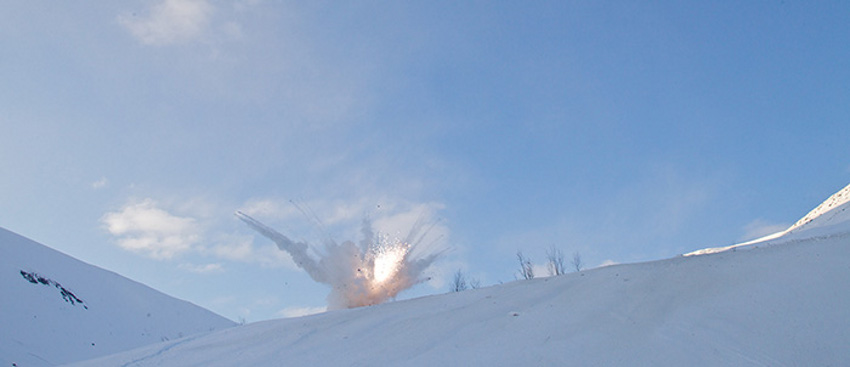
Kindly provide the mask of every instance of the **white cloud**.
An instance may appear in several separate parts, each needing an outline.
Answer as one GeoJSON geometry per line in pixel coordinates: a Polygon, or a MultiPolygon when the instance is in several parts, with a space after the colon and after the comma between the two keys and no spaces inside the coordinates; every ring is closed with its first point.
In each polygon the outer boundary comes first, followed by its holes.
{"type": "Polygon", "coordinates": [[[224,271],[223,265],[219,263],[213,263],[201,265],[188,263],[179,264],[179,268],[187,271],[199,274],[203,274],[220,273],[224,271]]]}
{"type": "Polygon", "coordinates": [[[96,190],[99,189],[104,188],[108,186],[108,181],[106,177],[102,177],[96,181],[92,182],[91,187],[96,190]]]}
{"type": "Polygon", "coordinates": [[[139,202],[132,202],[125,205],[121,210],[105,214],[101,219],[108,232],[117,238],[118,245],[125,249],[144,254],[156,259],[169,259],[191,249],[201,238],[200,230],[194,218],[179,217],[157,207],[157,203],[151,199],[146,199],[139,202]]]}
{"type": "Polygon", "coordinates": [[[207,0],[163,0],[152,8],[146,17],[139,17],[127,15],[119,16],[118,20],[124,26],[142,43],[152,45],[165,45],[190,41],[201,36],[209,24],[214,8],[207,0]]]}
{"type": "Polygon", "coordinates": [[[750,222],[743,227],[744,233],[739,239],[741,241],[746,241],[755,239],[786,230],[792,225],[788,223],[775,223],[769,222],[760,218],[750,222]]]}
{"type": "Polygon", "coordinates": [[[294,206],[288,202],[285,202],[281,200],[267,199],[252,199],[245,203],[239,210],[240,211],[251,216],[259,216],[266,217],[283,218],[291,216],[297,212],[294,206]]]}
{"type": "Polygon", "coordinates": [[[294,269],[297,268],[289,255],[284,251],[279,250],[271,241],[264,245],[254,245],[252,237],[238,237],[228,236],[229,239],[222,241],[218,244],[203,250],[205,253],[224,260],[256,264],[268,267],[278,267],[283,266],[294,269]]]}

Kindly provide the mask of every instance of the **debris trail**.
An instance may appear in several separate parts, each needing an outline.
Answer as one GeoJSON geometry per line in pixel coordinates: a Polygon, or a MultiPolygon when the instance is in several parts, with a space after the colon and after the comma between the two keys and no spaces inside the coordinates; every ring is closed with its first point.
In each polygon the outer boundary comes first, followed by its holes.
{"type": "Polygon", "coordinates": [[[284,235],[237,210],[236,216],[259,233],[275,242],[280,250],[288,252],[295,263],[301,268],[305,270],[312,279],[323,284],[327,282],[324,272],[320,269],[320,265],[312,258],[308,254],[309,245],[303,242],[295,242],[284,235]]]}

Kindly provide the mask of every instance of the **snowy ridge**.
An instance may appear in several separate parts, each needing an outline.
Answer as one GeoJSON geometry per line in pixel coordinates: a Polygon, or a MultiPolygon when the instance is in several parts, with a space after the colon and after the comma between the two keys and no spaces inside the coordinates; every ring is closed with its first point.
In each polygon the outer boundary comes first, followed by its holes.
{"type": "Polygon", "coordinates": [[[831,196],[820,205],[811,211],[805,216],[789,228],[786,232],[793,232],[817,226],[825,226],[834,224],[845,221],[850,220],[850,214],[847,210],[850,205],[850,184],[844,188],[831,196]]]}
{"type": "Polygon", "coordinates": [[[777,244],[812,237],[822,237],[822,233],[828,233],[828,235],[836,235],[832,232],[847,230],[839,228],[835,229],[830,228],[840,226],[844,223],[850,221],[850,211],[846,210],[850,207],[850,184],[831,196],[790,227],[785,230],[749,241],[724,247],[709,248],[698,250],[683,255],[690,256],[710,254],[760,244],[777,244]]]}
{"type": "Polygon", "coordinates": [[[173,298],[113,273],[82,262],[4,229],[0,228],[0,285],[4,301],[0,309],[0,366],[53,366],[93,358],[163,341],[234,326],[233,322],[195,305],[173,298]]]}
{"type": "Polygon", "coordinates": [[[850,267],[846,266],[850,253],[850,221],[831,221],[831,225],[783,239],[781,245],[752,247],[747,251],[729,251],[703,256],[680,257],[644,263],[616,265],[556,277],[519,281],[492,287],[296,318],[266,321],[233,328],[195,338],[162,343],[82,363],[74,366],[279,366],[284,360],[287,365],[406,366],[466,365],[473,366],[559,365],[638,366],[806,366],[846,365],[850,355],[846,344],[850,337],[850,267]]]}

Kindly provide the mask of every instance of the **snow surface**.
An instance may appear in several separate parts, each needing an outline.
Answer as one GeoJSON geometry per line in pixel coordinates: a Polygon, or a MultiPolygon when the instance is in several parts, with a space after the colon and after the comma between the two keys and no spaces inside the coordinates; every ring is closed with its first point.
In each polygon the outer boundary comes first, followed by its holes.
{"type": "Polygon", "coordinates": [[[382,366],[430,366],[453,365],[497,366],[562,366],[837,366],[850,364],[850,220],[846,218],[846,202],[778,237],[745,247],[698,256],[678,257],[659,261],[609,266],[567,275],[516,282],[486,288],[289,319],[265,321],[198,336],[169,341],[73,365],[78,366],[382,366]]]}
{"type": "Polygon", "coordinates": [[[51,366],[89,359],[159,342],[233,326],[233,322],[195,305],[171,297],[113,273],[85,263],[0,227],[0,288],[3,300],[0,304],[0,366],[51,366]]]}

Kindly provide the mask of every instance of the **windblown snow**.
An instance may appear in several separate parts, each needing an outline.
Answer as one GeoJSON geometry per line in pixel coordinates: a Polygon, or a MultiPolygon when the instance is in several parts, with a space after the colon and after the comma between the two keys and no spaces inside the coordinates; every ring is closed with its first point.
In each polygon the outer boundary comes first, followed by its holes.
{"type": "Polygon", "coordinates": [[[602,366],[837,366],[850,364],[850,230],[846,187],[831,205],[817,207],[815,214],[782,234],[745,247],[698,256],[685,256],[651,262],[610,266],[554,277],[521,281],[486,288],[289,319],[265,321],[193,337],[168,341],[81,363],[74,366],[313,366],[433,366],[450,365],[483,366],[549,365],[602,366]]]}
{"type": "Polygon", "coordinates": [[[0,366],[51,366],[89,359],[159,342],[230,327],[235,323],[198,306],[171,297],[113,273],[82,262],[4,229],[0,228],[0,287],[3,295],[0,316],[0,366]]]}

